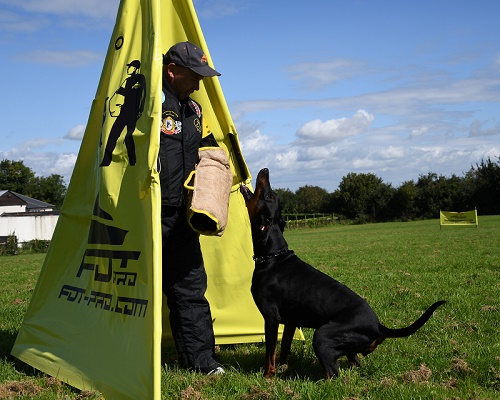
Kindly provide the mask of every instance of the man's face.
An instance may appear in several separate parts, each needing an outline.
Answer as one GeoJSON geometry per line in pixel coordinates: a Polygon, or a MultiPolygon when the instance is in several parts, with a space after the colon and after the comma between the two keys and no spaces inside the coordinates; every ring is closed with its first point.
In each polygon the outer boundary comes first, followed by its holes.
{"type": "Polygon", "coordinates": [[[127,70],[127,74],[130,75],[132,75],[136,73],[137,69],[136,67],[132,66],[128,66],[127,70]]]}
{"type": "Polygon", "coordinates": [[[199,90],[199,85],[200,81],[203,77],[188,68],[172,64],[169,64],[168,72],[172,80],[171,85],[175,92],[179,100],[183,100],[190,96],[193,92],[199,90]]]}

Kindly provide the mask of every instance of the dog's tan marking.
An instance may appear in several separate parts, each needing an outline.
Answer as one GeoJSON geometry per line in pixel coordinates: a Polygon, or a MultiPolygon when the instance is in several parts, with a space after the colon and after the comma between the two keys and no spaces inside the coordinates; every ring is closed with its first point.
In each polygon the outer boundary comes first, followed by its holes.
{"type": "Polygon", "coordinates": [[[385,339],[385,337],[379,337],[374,341],[373,341],[369,348],[370,352],[373,352],[379,344],[381,344],[385,339]]]}

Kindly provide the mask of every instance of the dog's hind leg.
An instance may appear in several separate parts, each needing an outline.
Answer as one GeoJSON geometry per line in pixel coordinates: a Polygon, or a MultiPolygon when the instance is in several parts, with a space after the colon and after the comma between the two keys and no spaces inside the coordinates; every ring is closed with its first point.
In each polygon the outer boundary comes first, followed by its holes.
{"type": "Polygon", "coordinates": [[[338,377],[339,373],[338,366],[338,358],[343,354],[336,349],[338,345],[335,335],[336,326],[332,324],[326,324],[316,330],[313,337],[313,348],[318,359],[325,370],[328,378],[338,377]]]}
{"type": "Polygon", "coordinates": [[[276,374],[276,354],[278,335],[278,330],[279,324],[277,323],[266,320],[265,323],[265,331],[266,353],[266,364],[264,372],[264,377],[268,378],[276,374]]]}
{"type": "Polygon", "coordinates": [[[279,363],[281,364],[285,364],[288,356],[290,353],[292,341],[295,333],[296,327],[292,325],[289,325],[285,324],[283,333],[282,338],[280,352],[279,363]]]}
{"type": "Polygon", "coordinates": [[[355,352],[354,354],[350,354],[346,355],[352,367],[360,367],[360,362],[357,354],[355,352]]]}
{"type": "Polygon", "coordinates": [[[362,333],[340,323],[329,322],[328,324],[322,326],[316,330],[313,339],[313,347],[319,360],[326,371],[328,379],[338,375],[338,358],[345,355],[353,366],[361,366],[357,354],[363,353],[364,349],[368,349],[370,344],[370,340],[366,333],[362,333]]]}

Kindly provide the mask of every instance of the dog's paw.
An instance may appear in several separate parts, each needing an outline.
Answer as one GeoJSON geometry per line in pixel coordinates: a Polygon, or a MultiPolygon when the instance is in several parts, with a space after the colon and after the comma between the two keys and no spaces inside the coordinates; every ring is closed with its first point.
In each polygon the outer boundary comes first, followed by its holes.
{"type": "Polygon", "coordinates": [[[244,197],[247,200],[251,199],[253,195],[253,194],[247,186],[243,183],[241,183],[240,186],[240,192],[244,197]]]}
{"type": "Polygon", "coordinates": [[[278,366],[277,371],[277,372],[281,374],[281,373],[285,373],[288,369],[288,364],[282,364],[278,366]]]}

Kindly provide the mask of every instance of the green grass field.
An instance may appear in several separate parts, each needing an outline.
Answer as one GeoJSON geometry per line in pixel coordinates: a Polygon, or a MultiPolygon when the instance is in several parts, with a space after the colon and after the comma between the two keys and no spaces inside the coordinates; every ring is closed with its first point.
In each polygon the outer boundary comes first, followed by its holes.
{"type": "MultiPolygon", "coordinates": [[[[346,361],[341,360],[341,373],[339,379],[327,381],[311,347],[312,330],[304,329],[306,341],[294,341],[287,368],[283,368],[274,379],[262,379],[264,348],[263,344],[243,344],[220,347],[219,354],[228,374],[220,377],[210,377],[177,369],[172,349],[164,349],[164,359],[169,360],[162,371],[162,394],[164,399],[351,399],[500,399],[500,216],[479,216],[479,227],[445,227],[440,231],[438,220],[416,222],[357,225],[337,225],[315,229],[285,231],[290,246],[301,258],[355,290],[370,303],[384,325],[391,327],[405,326],[414,320],[433,302],[442,299],[447,301],[415,335],[401,339],[388,339],[367,357],[361,357],[361,368],[349,369],[346,361]]],[[[16,360],[9,355],[38,276],[44,255],[21,255],[13,257],[0,257],[0,399],[102,399],[98,393],[80,392],[51,378],[16,360]]]]}

